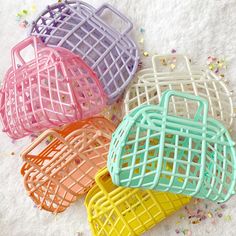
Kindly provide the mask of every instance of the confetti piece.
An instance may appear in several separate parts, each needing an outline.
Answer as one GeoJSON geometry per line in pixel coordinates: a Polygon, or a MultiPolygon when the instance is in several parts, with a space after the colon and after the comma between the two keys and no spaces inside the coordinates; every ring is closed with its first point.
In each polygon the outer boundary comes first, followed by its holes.
{"type": "Polygon", "coordinates": [[[164,66],[168,66],[167,65],[166,59],[160,59],[160,63],[164,66]]]}
{"type": "Polygon", "coordinates": [[[227,222],[232,220],[232,217],[230,215],[226,215],[224,218],[225,222],[226,220],[227,222]]]}
{"type": "Polygon", "coordinates": [[[143,33],[145,32],[145,29],[144,28],[140,28],[140,32],[143,33]]]}
{"type": "Polygon", "coordinates": [[[148,55],[150,54],[146,51],[142,54],[146,57],[150,56],[148,55]]]}
{"type": "Polygon", "coordinates": [[[222,208],[220,209],[225,209],[226,208],[226,204],[222,204],[220,207],[222,208]]]}
{"type": "Polygon", "coordinates": [[[15,155],[15,152],[11,152],[11,155],[15,155]]]}
{"type": "Polygon", "coordinates": [[[175,54],[173,53],[176,53],[176,49],[172,49],[171,52],[171,53],[175,54]]]}
{"type": "Polygon", "coordinates": [[[29,25],[28,21],[24,20],[23,21],[19,23],[19,26],[22,28],[27,28],[29,25]]]}
{"type": "Polygon", "coordinates": [[[212,218],[212,213],[208,212],[208,214],[207,214],[209,218],[212,218]]]}
{"type": "Polygon", "coordinates": [[[175,64],[170,64],[171,71],[172,70],[174,70],[176,66],[175,64]]]}
{"type": "Polygon", "coordinates": [[[180,230],[179,229],[175,229],[176,234],[179,234],[180,232],[180,230]]]}
{"type": "Polygon", "coordinates": [[[144,43],[144,39],[142,37],[139,41],[140,44],[143,44],[144,43]]]}

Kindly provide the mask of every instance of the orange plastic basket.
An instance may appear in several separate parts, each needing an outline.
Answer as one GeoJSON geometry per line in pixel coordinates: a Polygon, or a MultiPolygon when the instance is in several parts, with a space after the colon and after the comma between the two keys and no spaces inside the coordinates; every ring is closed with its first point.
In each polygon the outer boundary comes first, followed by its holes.
{"type": "Polygon", "coordinates": [[[112,133],[115,128],[111,122],[104,118],[100,117],[96,117],[70,124],[65,126],[61,129],[51,129],[46,131],[33,142],[22,154],[24,162],[21,172],[24,177],[24,185],[29,195],[38,207],[54,213],[62,212],[81,195],[85,193],[91,188],[94,183],[94,177],[97,171],[106,165],[107,156],[109,148],[112,133]],[[49,137],[52,141],[45,146],[45,142],[49,137]]]}
{"type": "Polygon", "coordinates": [[[108,172],[106,168],[98,172],[95,178],[96,184],[89,192],[86,197],[85,202],[88,214],[88,219],[94,236],[128,236],[139,235],[143,233],[188,203],[191,198],[186,196],[169,193],[158,192],[150,190],[132,189],[115,186],[112,182],[108,172]]]}

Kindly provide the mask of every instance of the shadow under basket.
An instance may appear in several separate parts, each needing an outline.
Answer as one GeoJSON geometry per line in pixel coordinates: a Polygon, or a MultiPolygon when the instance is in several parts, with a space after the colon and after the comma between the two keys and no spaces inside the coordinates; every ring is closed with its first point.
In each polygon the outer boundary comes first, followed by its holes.
{"type": "MultiPolygon", "coordinates": [[[[152,57],[152,67],[140,71],[136,74],[134,79],[127,90],[124,96],[123,111],[125,115],[129,113],[139,106],[147,104],[158,105],[164,91],[168,90],[172,90],[189,93],[198,96],[205,98],[209,103],[209,108],[208,112],[209,116],[223,123],[227,128],[231,128],[235,117],[233,105],[233,95],[225,80],[219,78],[216,74],[209,70],[195,65],[191,65],[188,58],[184,55],[172,54],[170,55],[156,55],[152,57]]],[[[190,100],[180,100],[174,97],[170,100],[170,113],[180,116],[188,116],[188,118],[193,118],[195,109],[194,108],[194,102],[190,100]]]]}
{"type": "Polygon", "coordinates": [[[63,47],[78,55],[94,70],[98,77],[105,92],[108,96],[108,101],[110,105],[121,96],[124,90],[136,72],[138,64],[138,52],[137,47],[128,35],[133,26],[129,19],[120,12],[107,3],[96,9],[87,3],[80,1],[64,1],[47,7],[32,24],[31,35],[39,36],[46,45],[63,47]],[[112,26],[117,24],[117,28],[112,26]]]}
{"type": "Polygon", "coordinates": [[[189,203],[190,197],[168,193],[159,192],[148,190],[135,189],[119,187],[114,185],[106,168],[99,171],[95,178],[96,184],[89,192],[86,197],[85,202],[87,210],[89,223],[92,230],[92,234],[96,236],[109,236],[107,235],[118,236],[123,235],[127,236],[140,235],[154,226],[178,210],[183,206],[189,203]]]}
{"type": "Polygon", "coordinates": [[[96,75],[88,65],[80,58],[64,48],[52,48],[45,46],[37,37],[29,37],[15,46],[12,50],[12,66],[8,71],[5,76],[1,90],[0,114],[3,125],[3,131],[7,133],[12,139],[18,139],[31,134],[40,132],[47,129],[90,117],[101,112],[106,104],[106,96],[102,88],[96,75]],[[20,54],[25,50],[31,50],[33,53],[23,56],[20,54]],[[26,57],[32,54],[33,59],[27,60],[26,57]]]}
{"type": "Polygon", "coordinates": [[[96,117],[66,125],[61,129],[55,129],[47,130],[34,141],[22,154],[24,163],[20,172],[24,177],[24,185],[29,195],[38,207],[54,213],[58,213],[63,211],[79,197],[90,189],[94,183],[94,177],[97,171],[106,165],[107,157],[112,133],[115,129],[114,125],[109,121],[101,117],[96,117]]]}
{"type": "Polygon", "coordinates": [[[210,200],[216,202],[223,202],[229,199],[235,193],[236,165],[235,144],[226,128],[220,122],[208,117],[208,102],[203,98],[189,94],[170,90],[166,90],[163,94],[159,105],[144,105],[135,109],[124,118],[114,133],[112,139],[108,157],[108,168],[114,184],[121,186],[127,187],[149,189],[177,193],[210,200]],[[169,104],[172,99],[182,99],[193,102],[197,105],[193,119],[176,115],[169,114],[169,104]]]}

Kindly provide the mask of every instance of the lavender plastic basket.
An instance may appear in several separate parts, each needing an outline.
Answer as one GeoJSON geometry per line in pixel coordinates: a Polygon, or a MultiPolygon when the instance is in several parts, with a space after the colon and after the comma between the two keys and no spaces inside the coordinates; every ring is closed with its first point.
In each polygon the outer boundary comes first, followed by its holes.
{"type": "MultiPolygon", "coordinates": [[[[127,35],[131,30],[133,26],[129,19],[108,4],[104,4],[100,8],[96,9],[86,3],[79,1],[65,1],[47,7],[33,23],[30,32],[32,35],[39,36],[46,45],[53,46],[57,46],[66,48],[79,55],[97,74],[108,96],[108,102],[111,103],[118,99],[132,78],[137,69],[138,61],[138,51],[135,44],[127,35]],[[109,23],[101,17],[105,10],[110,12],[109,16],[112,15],[120,18],[125,29],[121,32],[109,25],[109,23]]],[[[112,21],[113,18],[109,18],[109,22],[112,21]]]]}

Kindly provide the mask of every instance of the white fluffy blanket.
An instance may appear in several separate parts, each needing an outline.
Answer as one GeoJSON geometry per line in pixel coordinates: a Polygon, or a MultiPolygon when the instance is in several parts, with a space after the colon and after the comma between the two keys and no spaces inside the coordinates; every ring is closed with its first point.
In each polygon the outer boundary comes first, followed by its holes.
{"type": "MultiPolygon", "coordinates": [[[[126,0],[106,0],[120,10],[132,20],[134,24],[132,36],[138,44],[140,37],[140,28],[145,28],[144,41],[144,48],[150,53],[170,53],[171,49],[176,49],[178,53],[184,53],[200,64],[205,64],[208,55],[219,56],[224,56],[228,62],[228,69],[227,76],[232,84],[236,85],[235,79],[236,73],[236,0],[126,0]]],[[[91,235],[87,221],[86,211],[82,199],[74,204],[63,213],[55,216],[47,212],[38,210],[26,194],[20,173],[21,161],[19,154],[30,141],[29,137],[14,143],[5,134],[0,133],[0,229],[0,235],[5,236],[77,236],[79,231],[84,235],[91,235]]],[[[184,235],[183,231],[176,234],[175,229],[190,229],[185,235],[214,235],[235,236],[236,212],[236,196],[228,202],[222,217],[212,222],[210,213],[208,219],[198,224],[188,224],[187,214],[183,210],[184,218],[179,212],[156,226],[144,235],[160,235],[165,236],[184,235]]],[[[0,65],[0,78],[2,79],[10,63],[10,48],[26,36],[26,30],[20,28],[16,19],[17,12],[34,4],[36,5],[36,11],[40,12],[46,5],[55,1],[43,0],[38,1],[30,0],[0,0],[0,65]]],[[[100,6],[105,0],[87,0],[95,6],[100,6]]],[[[216,204],[208,207],[210,212],[217,208],[216,204]]],[[[34,12],[28,19],[32,18],[38,13],[34,12]]],[[[146,58],[147,65],[150,58],[146,58]]]]}

